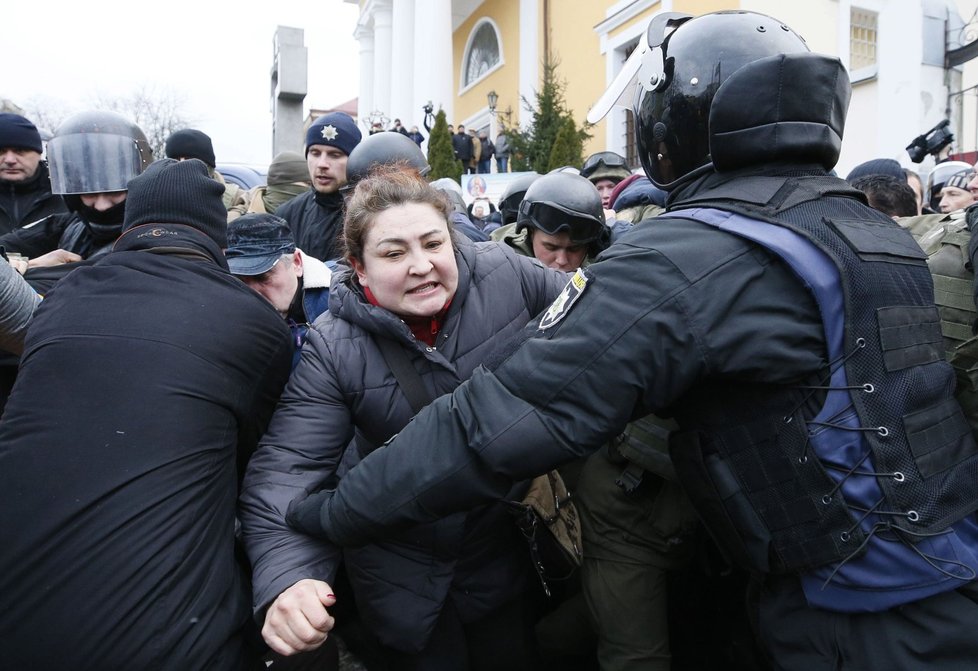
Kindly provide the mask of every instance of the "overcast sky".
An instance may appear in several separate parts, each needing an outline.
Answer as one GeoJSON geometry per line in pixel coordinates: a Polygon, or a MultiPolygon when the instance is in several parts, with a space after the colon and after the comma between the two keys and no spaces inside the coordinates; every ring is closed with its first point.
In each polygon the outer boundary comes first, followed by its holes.
{"type": "Polygon", "coordinates": [[[4,64],[0,74],[0,96],[23,106],[32,99],[78,111],[90,109],[95,93],[120,97],[141,89],[167,91],[183,99],[182,110],[195,126],[212,137],[218,162],[250,163],[267,166],[271,159],[270,75],[275,29],[280,25],[304,29],[304,41],[308,51],[308,91],[304,108],[330,108],[358,96],[359,78],[358,45],[353,36],[359,6],[339,0],[274,0],[258,3],[245,0],[236,3],[201,0],[167,0],[152,2],[106,0],[42,1],[5,2],[2,13],[4,64]]]}

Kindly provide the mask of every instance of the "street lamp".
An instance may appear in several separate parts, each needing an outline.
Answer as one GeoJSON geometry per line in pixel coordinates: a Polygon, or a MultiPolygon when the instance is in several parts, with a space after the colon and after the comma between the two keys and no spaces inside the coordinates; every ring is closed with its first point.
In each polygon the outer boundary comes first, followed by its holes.
{"type": "Polygon", "coordinates": [[[494,90],[490,90],[490,91],[487,95],[488,105],[490,114],[494,114],[497,106],[498,100],[498,95],[494,90]]]}

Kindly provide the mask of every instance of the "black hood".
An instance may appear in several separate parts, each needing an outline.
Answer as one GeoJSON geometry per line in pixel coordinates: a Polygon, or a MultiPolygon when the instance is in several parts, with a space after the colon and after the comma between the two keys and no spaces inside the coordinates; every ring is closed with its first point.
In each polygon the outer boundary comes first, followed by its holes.
{"type": "Polygon", "coordinates": [[[769,163],[816,164],[830,171],[838,161],[851,90],[846,70],[838,59],[812,53],[792,53],[766,57],[741,67],[719,86],[710,108],[710,152],[714,171],[721,173],[769,163]]]}

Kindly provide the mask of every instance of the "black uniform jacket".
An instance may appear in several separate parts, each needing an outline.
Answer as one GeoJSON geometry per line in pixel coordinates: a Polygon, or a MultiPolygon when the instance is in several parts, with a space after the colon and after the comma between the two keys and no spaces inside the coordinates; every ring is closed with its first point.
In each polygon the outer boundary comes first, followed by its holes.
{"type": "Polygon", "coordinates": [[[48,169],[46,163],[40,161],[37,171],[33,177],[23,182],[13,182],[0,180],[0,234],[4,234],[52,214],[67,212],[67,208],[61,196],[52,194],[48,169]]]}
{"type": "Polygon", "coordinates": [[[121,231],[121,223],[103,234],[96,233],[96,229],[75,212],[64,212],[49,216],[0,237],[0,245],[10,252],[15,252],[32,258],[41,256],[57,249],[63,249],[80,255],[83,259],[107,252],[115,241],[121,231]]]}
{"type": "Polygon", "coordinates": [[[320,194],[313,189],[282,204],[276,211],[276,215],[287,221],[295,237],[296,245],[308,255],[324,261],[332,260],[340,256],[337,240],[343,229],[344,209],[343,197],[340,193],[320,194]]]}

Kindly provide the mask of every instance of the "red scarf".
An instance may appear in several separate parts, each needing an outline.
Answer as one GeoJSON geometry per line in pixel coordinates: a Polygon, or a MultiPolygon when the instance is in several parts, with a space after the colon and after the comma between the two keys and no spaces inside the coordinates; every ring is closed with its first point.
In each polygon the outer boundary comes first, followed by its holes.
{"type": "MultiPolygon", "coordinates": [[[[442,326],[451,302],[450,298],[440,312],[430,317],[400,317],[409,328],[416,339],[434,348],[437,336],[442,326]]],[[[363,287],[366,298],[374,306],[381,307],[372,293],[369,287],[363,287]]]]}

